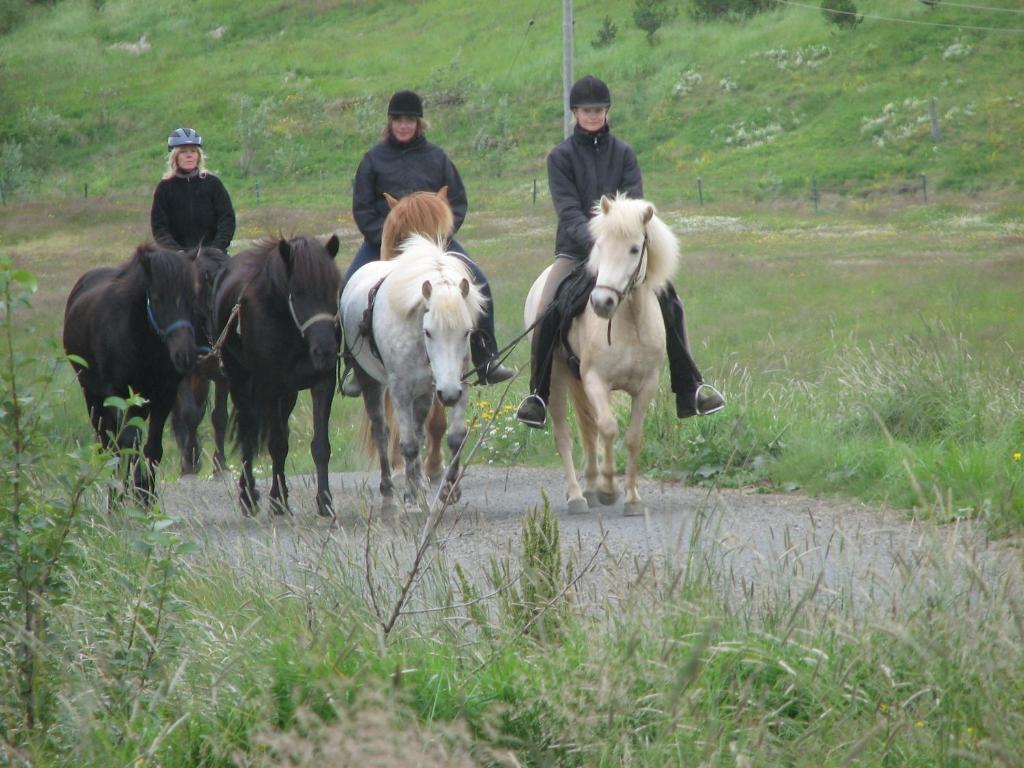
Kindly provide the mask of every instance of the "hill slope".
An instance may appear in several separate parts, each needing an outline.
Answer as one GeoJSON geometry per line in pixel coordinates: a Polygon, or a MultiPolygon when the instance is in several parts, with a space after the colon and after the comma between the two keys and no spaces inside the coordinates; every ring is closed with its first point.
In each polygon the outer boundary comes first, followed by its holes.
{"type": "MultiPolygon", "coordinates": [[[[66,0],[34,12],[0,40],[0,173],[8,198],[80,194],[87,182],[93,194],[148,194],[164,162],[163,137],[177,124],[195,125],[207,139],[212,165],[234,191],[261,188],[290,203],[346,208],[349,182],[359,158],[380,132],[387,96],[397,88],[412,87],[424,93],[434,138],[448,149],[479,198],[529,198],[534,177],[543,181],[545,152],[561,137],[561,9],[558,3],[479,3],[463,0],[341,2],[328,0],[206,0],[169,7],[154,0],[66,0]]],[[[637,148],[650,187],[664,200],[693,198],[696,176],[702,176],[707,194],[718,199],[807,195],[812,175],[822,189],[846,193],[896,189],[926,173],[932,188],[968,192],[1021,187],[1024,123],[1024,31],[1024,14],[939,5],[935,10],[913,0],[858,0],[859,11],[871,17],[850,33],[832,30],[817,8],[791,4],[741,23],[696,23],[685,11],[661,30],[658,45],[650,46],[632,21],[633,2],[576,1],[576,73],[599,73],[613,86],[615,127],[637,148]],[[607,14],[619,28],[615,41],[602,49],[590,43],[607,14]],[[933,142],[927,113],[934,96],[943,141],[933,142]]],[[[1011,0],[986,3],[1016,10],[1011,0]]]]}

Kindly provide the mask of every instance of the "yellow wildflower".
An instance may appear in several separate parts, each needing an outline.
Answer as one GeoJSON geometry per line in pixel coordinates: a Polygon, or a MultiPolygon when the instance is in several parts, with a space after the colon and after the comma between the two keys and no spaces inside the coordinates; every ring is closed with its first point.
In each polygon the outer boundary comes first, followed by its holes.
{"type": "Polygon", "coordinates": [[[1012,453],[1012,457],[1013,461],[1020,461],[1022,458],[1022,453],[1019,451],[1012,453]]]}

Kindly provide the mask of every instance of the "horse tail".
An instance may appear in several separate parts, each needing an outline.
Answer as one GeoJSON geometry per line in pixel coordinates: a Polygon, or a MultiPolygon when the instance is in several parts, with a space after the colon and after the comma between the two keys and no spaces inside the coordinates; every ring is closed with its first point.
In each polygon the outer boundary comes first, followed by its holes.
{"type": "Polygon", "coordinates": [[[267,448],[270,423],[277,417],[276,399],[257,399],[254,382],[251,378],[243,386],[242,398],[245,400],[240,408],[237,402],[229,417],[229,432],[236,448],[243,450],[246,442],[252,441],[253,453],[254,457],[267,448]]]}
{"type": "MultiPolygon", "coordinates": [[[[392,445],[388,447],[391,452],[391,462],[393,472],[398,462],[399,454],[395,445],[397,438],[398,428],[392,400],[389,393],[385,389],[384,398],[384,414],[392,445]]],[[[368,459],[376,459],[378,455],[378,447],[373,437],[370,421],[364,408],[361,414],[359,429],[359,448],[368,459]]]]}

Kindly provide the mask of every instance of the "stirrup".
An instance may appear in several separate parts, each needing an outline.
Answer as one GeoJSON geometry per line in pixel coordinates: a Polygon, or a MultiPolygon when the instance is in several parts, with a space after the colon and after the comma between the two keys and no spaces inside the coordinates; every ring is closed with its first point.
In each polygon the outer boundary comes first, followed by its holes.
{"type": "Polygon", "coordinates": [[[533,428],[540,429],[544,427],[546,423],[548,407],[542,397],[534,393],[527,395],[519,405],[516,414],[516,419],[525,425],[533,428]],[[525,417],[522,414],[523,409],[535,404],[539,403],[542,413],[541,419],[525,417]]]}
{"type": "Polygon", "coordinates": [[[697,388],[694,395],[694,411],[697,416],[704,416],[716,413],[724,409],[726,404],[725,398],[719,390],[710,384],[702,383],[697,388]],[[700,394],[705,388],[709,390],[720,399],[720,404],[703,412],[699,407],[700,394]]]}
{"type": "Polygon", "coordinates": [[[357,378],[355,376],[353,367],[348,367],[343,371],[339,388],[342,394],[348,397],[359,397],[363,394],[357,378]]]}

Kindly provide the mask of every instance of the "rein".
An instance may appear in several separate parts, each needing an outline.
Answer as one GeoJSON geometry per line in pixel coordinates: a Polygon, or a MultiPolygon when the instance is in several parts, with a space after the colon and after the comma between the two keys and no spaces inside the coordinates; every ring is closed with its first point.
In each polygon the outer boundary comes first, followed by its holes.
{"type": "Polygon", "coordinates": [[[179,319],[172,322],[164,328],[161,328],[157,322],[152,310],[151,298],[148,288],[146,294],[146,308],[147,318],[151,327],[155,331],[162,341],[166,342],[168,336],[180,328],[187,328],[191,330],[193,335],[193,340],[195,337],[195,332],[193,324],[188,319],[179,319]]]}
{"type": "Polygon", "coordinates": [[[497,366],[503,364],[504,362],[524,338],[536,327],[540,324],[553,309],[553,304],[551,304],[519,335],[508,344],[500,350],[486,362],[471,369],[463,375],[461,381],[466,381],[472,376],[485,372],[491,366],[497,366]]]}
{"type": "MultiPolygon", "coordinates": [[[[640,273],[644,263],[644,258],[647,253],[648,241],[648,237],[645,231],[645,235],[641,252],[637,265],[623,289],[621,290],[611,286],[596,284],[595,288],[602,288],[617,294],[619,306],[623,303],[638,283],[643,281],[639,279],[640,273]]],[[[609,317],[607,328],[607,343],[611,347],[611,329],[613,317],[609,317]]],[[[644,278],[646,280],[646,272],[644,278]]]]}

